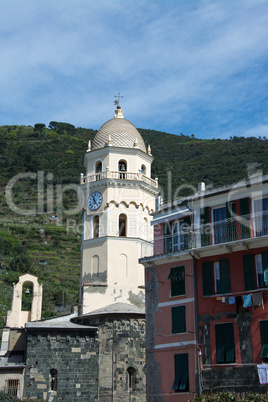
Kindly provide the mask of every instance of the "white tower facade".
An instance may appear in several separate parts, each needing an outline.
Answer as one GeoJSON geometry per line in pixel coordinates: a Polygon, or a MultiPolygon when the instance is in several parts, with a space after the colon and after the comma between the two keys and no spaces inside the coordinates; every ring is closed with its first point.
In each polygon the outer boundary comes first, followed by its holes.
{"type": "Polygon", "coordinates": [[[82,315],[117,302],[126,303],[143,309],[145,300],[144,287],[144,267],[138,263],[142,247],[153,238],[150,214],[154,211],[155,197],[158,193],[158,181],[151,179],[151,164],[153,160],[149,145],[147,149],[141,136],[133,124],[124,118],[122,109],[117,105],[114,118],[108,121],[100,128],[95,137],[91,146],[90,142],[84,161],[86,176],[81,175],[80,187],[83,193],[83,224],[80,302],[82,306],[82,315]]]}

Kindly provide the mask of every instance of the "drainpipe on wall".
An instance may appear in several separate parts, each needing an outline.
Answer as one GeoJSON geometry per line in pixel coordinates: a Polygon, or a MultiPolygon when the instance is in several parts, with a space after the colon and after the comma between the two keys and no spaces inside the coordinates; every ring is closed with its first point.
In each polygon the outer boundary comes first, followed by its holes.
{"type": "Polygon", "coordinates": [[[195,312],[195,316],[196,336],[196,349],[197,359],[198,379],[198,389],[197,391],[198,395],[201,395],[202,391],[201,386],[201,381],[200,362],[200,358],[198,344],[198,320],[197,307],[196,288],[196,284],[195,265],[195,260],[193,252],[189,251],[189,255],[190,254],[192,258],[193,268],[193,274],[194,288],[195,312]]]}

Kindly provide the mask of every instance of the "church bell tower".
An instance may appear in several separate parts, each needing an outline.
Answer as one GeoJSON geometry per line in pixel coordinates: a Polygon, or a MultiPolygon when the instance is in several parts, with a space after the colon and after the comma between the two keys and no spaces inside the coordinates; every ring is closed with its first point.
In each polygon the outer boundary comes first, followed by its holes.
{"type": "Polygon", "coordinates": [[[82,307],[81,313],[85,314],[112,304],[116,302],[124,303],[144,309],[145,296],[144,289],[144,267],[137,262],[141,255],[141,250],[144,245],[150,246],[150,241],[153,237],[151,225],[151,214],[154,210],[155,197],[158,193],[158,181],[151,179],[151,164],[153,160],[151,153],[150,146],[146,147],[142,137],[132,123],[124,118],[122,108],[118,105],[113,119],[107,121],[98,131],[91,146],[90,141],[85,156],[84,163],[86,174],[81,174],[80,187],[83,194],[82,206],[83,212],[83,232],[81,252],[82,256],[81,269],[80,300],[82,307]]]}

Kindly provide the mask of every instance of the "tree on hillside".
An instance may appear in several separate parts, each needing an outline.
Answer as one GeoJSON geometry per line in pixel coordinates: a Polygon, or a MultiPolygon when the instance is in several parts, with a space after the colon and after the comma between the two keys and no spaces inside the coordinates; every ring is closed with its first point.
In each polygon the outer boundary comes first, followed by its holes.
{"type": "Polygon", "coordinates": [[[58,132],[59,133],[64,133],[65,130],[69,136],[70,134],[74,134],[75,130],[75,126],[71,124],[63,122],[61,122],[51,121],[48,127],[53,130],[58,132]]]}
{"type": "Polygon", "coordinates": [[[39,132],[41,133],[46,126],[45,124],[41,123],[36,123],[34,126],[34,130],[35,132],[39,132]]]}

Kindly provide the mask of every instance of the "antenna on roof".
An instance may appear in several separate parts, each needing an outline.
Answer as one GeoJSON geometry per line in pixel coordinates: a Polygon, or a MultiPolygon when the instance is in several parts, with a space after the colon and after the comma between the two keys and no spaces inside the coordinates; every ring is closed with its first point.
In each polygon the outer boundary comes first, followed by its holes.
{"type": "Polygon", "coordinates": [[[115,96],[113,97],[117,98],[118,98],[118,99],[114,101],[114,105],[120,106],[119,105],[120,98],[122,98],[124,97],[119,94],[121,93],[119,93],[115,96]]]}

